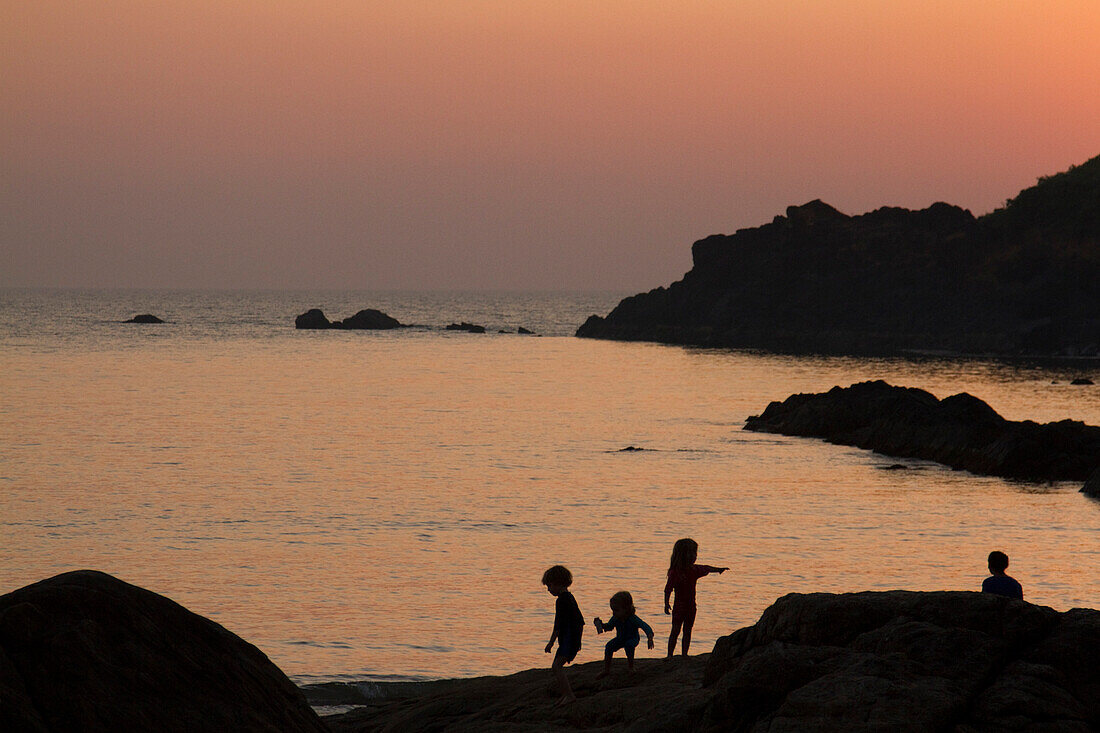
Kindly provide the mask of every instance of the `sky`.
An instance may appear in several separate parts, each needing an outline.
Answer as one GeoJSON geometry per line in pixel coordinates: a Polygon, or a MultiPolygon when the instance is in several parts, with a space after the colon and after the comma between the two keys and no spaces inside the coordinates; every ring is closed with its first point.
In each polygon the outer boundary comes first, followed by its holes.
{"type": "Polygon", "coordinates": [[[237,288],[404,290],[646,290],[676,280],[691,267],[690,244],[705,236],[766,223],[788,206],[819,198],[852,215],[886,205],[921,208],[942,200],[985,214],[1038,179],[1100,154],[1100,2],[1094,0],[394,0],[0,0],[0,287],[237,288]]]}

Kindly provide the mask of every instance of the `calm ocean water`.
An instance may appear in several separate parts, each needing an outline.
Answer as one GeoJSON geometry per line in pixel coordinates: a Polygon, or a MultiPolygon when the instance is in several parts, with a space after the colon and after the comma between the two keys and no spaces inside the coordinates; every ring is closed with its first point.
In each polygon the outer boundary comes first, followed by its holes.
{"type": "MultiPolygon", "coordinates": [[[[297,682],[437,678],[509,672],[546,664],[554,601],[538,582],[544,567],[561,562],[575,573],[574,591],[586,616],[606,615],[608,597],[620,588],[633,592],[641,616],[667,637],[660,595],[672,542],[685,535],[700,541],[700,562],[731,566],[731,572],[701,580],[693,652],[708,652],[716,637],[753,622],[777,596],[794,591],[977,589],[989,549],[1005,550],[1029,600],[1059,609],[1100,606],[1100,503],[1080,495],[1078,484],[1033,485],[971,475],[912,460],[907,471],[882,470],[898,460],[818,441],[744,432],[743,419],[790,394],[875,378],[927,389],[940,397],[968,390],[1011,419],[1076,419],[1100,425],[1100,387],[1071,387],[1066,381],[1084,373],[1100,383],[1100,366],[1017,365],[981,360],[885,360],[787,357],[575,339],[572,331],[591,313],[606,313],[623,294],[550,295],[3,291],[0,299],[0,593],[73,568],[96,568],[161,593],[222,624],[262,649],[297,682]],[[306,332],[293,329],[293,317],[312,306],[337,319],[371,306],[420,327],[392,332],[306,332]],[[486,335],[446,332],[440,327],[462,319],[486,325],[486,335]],[[172,321],[160,326],[121,325],[118,321],[147,311],[172,321]],[[522,325],[541,337],[494,333],[522,325]]],[[[589,625],[579,661],[598,659],[601,647],[589,625]]]]}

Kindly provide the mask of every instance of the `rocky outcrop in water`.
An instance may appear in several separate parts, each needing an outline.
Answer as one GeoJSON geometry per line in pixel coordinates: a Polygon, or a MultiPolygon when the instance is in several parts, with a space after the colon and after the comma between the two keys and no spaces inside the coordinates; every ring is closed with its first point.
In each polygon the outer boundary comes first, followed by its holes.
{"type": "Polygon", "coordinates": [[[606,317],[592,316],[578,329],[577,336],[797,353],[892,354],[919,351],[1013,355],[1099,356],[1100,342],[1100,163],[1100,156],[1066,172],[1040,180],[1001,209],[978,219],[959,207],[938,203],[919,211],[888,207],[851,217],[818,200],[792,207],[768,224],[699,240],[692,247],[693,267],[679,282],[624,299],[606,317]]]}
{"type": "Polygon", "coordinates": [[[444,330],[453,331],[465,331],[465,332],[481,334],[487,332],[484,326],[463,321],[460,323],[452,323],[446,326],[444,330]]]}
{"type": "Polygon", "coordinates": [[[154,314],[140,314],[134,316],[130,319],[123,321],[123,323],[150,324],[161,324],[166,322],[154,314]]]}
{"type": "Polygon", "coordinates": [[[635,676],[620,669],[604,680],[596,680],[602,662],[577,665],[568,670],[578,702],[558,708],[548,669],[532,670],[509,676],[449,681],[392,699],[360,700],[364,708],[325,720],[334,731],[553,731],[590,730],[646,732],[685,731],[833,732],[930,731],[1091,731],[1100,726],[1100,667],[1093,662],[1100,653],[1100,612],[1081,608],[1065,613],[1008,598],[972,592],[892,592],[789,595],[778,600],[756,624],[719,639],[710,655],[664,661],[639,658],[635,676]]]}
{"type": "Polygon", "coordinates": [[[1088,495],[1100,498],[1100,468],[1098,468],[1086,482],[1082,490],[1082,492],[1088,495]]]}
{"type": "Polygon", "coordinates": [[[96,571],[86,570],[66,573],[0,596],[0,730],[45,732],[92,731],[177,731],[181,733],[237,731],[326,731],[325,726],[308,705],[301,693],[263,653],[216,623],[195,614],[164,597],[96,571]]]}
{"type": "Polygon", "coordinates": [[[792,395],[783,402],[772,402],[761,415],[747,418],[745,430],[821,438],[834,443],[869,449],[887,455],[931,460],[975,473],[1032,481],[1085,481],[1100,464],[1100,428],[1071,420],[1043,424],[1007,421],[981,400],[963,392],[940,400],[924,390],[892,386],[882,380],[855,384],[847,388],[835,387],[825,393],[792,395]]]}
{"type": "Polygon", "coordinates": [[[336,329],[359,330],[386,330],[398,328],[402,326],[399,321],[376,309],[367,309],[361,310],[354,315],[341,321],[329,321],[321,309],[311,309],[295,318],[295,329],[336,329]]]}

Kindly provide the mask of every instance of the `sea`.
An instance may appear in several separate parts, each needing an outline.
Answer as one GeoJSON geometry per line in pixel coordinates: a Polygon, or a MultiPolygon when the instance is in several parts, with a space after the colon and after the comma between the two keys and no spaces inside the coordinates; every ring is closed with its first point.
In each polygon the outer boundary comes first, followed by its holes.
{"type": "MultiPolygon", "coordinates": [[[[588,315],[607,313],[626,293],[471,293],[2,290],[0,302],[0,594],[66,571],[92,567],[169,597],[260,647],[295,683],[400,683],[507,673],[546,665],[555,602],[539,581],[545,568],[560,563],[572,569],[574,593],[586,618],[605,616],[614,591],[631,591],[640,617],[656,628],[657,648],[640,656],[663,656],[669,627],[661,597],[673,541],[690,536],[699,543],[699,562],[731,568],[700,580],[692,653],[708,652],[718,637],[755,622],[774,599],[791,592],[979,589],[990,549],[1005,551],[1029,601],[1059,609],[1100,606],[1100,501],[1081,495],[1079,483],[1022,484],[811,439],[745,432],[743,422],[776,399],[872,379],[928,390],[939,397],[967,391],[1012,420],[1100,422],[1100,386],[1070,386],[1076,376],[1100,381],[1100,364],[931,357],[884,359],[800,356],[579,339],[572,335],[588,315]],[[364,308],[378,308],[411,327],[389,331],[296,331],[293,318],[312,307],[340,320],[364,308]],[[120,323],[143,312],[168,321],[158,326],[120,323]],[[484,335],[444,329],[462,320],[486,326],[484,335]]],[[[578,662],[601,659],[602,642],[589,624],[578,662]]]]}

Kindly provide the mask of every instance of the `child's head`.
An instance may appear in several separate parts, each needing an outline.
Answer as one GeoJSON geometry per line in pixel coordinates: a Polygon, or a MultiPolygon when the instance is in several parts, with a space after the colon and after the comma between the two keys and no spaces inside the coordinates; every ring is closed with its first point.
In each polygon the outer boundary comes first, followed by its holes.
{"type": "Polygon", "coordinates": [[[569,587],[573,580],[571,572],[565,567],[561,565],[556,565],[549,568],[544,572],[541,582],[555,595],[562,590],[569,587]]]}
{"type": "Polygon", "coordinates": [[[610,598],[609,605],[614,615],[619,616],[632,616],[635,612],[635,608],[631,594],[627,591],[619,591],[610,598]]]}
{"type": "Polygon", "coordinates": [[[692,538],[683,538],[676,541],[674,545],[670,560],[670,570],[684,570],[691,566],[697,558],[698,550],[698,545],[692,538]]]}
{"type": "Polygon", "coordinates": [[[1006,554],[1000,551],[991,551],[988,556],[988,566],[990,571],[994,573],[1003,573],[1007,568],[1009,564],[1009,560],[1006,554]]]}

